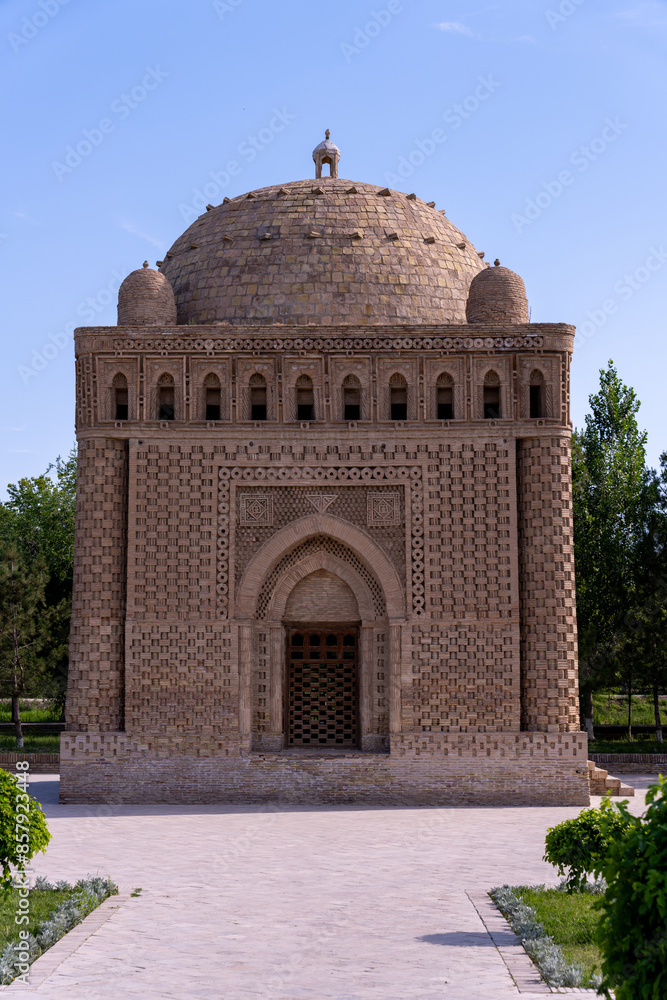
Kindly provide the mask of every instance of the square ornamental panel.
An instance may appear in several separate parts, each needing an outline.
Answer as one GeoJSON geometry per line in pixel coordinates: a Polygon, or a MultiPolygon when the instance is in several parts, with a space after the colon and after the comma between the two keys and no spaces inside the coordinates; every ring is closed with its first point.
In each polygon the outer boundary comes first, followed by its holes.
{"type": "Polygon", "coordinates": [[[368,493],[367,498],[367,526],[384,526],[397,525],[401,524],[400,494],[386,493],[368,493]]]}
{"type": "Polygon", "coordinates": [[[240,496],[240,524],[248,526],[272,526],[274,518],[273,511],[273,497],[266,495],[249,494],[240,496]]]}

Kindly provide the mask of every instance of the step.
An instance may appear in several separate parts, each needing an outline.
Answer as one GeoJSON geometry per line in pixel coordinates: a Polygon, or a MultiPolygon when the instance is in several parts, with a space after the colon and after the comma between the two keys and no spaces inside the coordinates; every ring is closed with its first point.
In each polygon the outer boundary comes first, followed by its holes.
{"type": "Polygon", "coordinates": [[[596,796],[610,795],[616,797],[633,797],[636,791],[630,786],[624,785],[620,779],[608,774],[606,770],[598,766],[592,761],[588,761],[587,764],[589,773],[590,785],[590,794],[596,796]]]}

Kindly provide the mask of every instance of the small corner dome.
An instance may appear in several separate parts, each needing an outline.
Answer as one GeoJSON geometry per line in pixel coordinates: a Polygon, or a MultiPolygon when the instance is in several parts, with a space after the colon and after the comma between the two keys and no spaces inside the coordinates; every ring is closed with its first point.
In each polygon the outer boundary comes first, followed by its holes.
{"type": "Polygon", "coordinates": [[[528,305],[524,282],[518,274],[503,266],[496,260],[493,267],[487,267],[474,276],[470,285],[466,308],[466,316],[468,324],[486,324],[490,325],[511,324],[526,324],[530,323],[528,305]]]}
{"type": "Polygon", "coordinates": [[[120,285],[118,297],[118,326],[135,326],[176,325],[177,321],[176,305],[172,287],[168,279],[160,272],[150,269],[146,260],[142,267],[130,273],[120,285]]]}

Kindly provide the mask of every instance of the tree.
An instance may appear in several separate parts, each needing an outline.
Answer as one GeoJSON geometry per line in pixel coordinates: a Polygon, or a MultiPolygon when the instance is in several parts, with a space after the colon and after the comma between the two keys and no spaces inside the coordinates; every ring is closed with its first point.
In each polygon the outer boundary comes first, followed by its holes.
{"type": "Polygon", "coordinates": [[[38,851],[45,852],[51,837],[40,804],[26,792],[25,771],[22,778],[0,769],[0,867],[2,871],[0,886],[6,893],[12,886],[11,865],[23,869],[38,851]]]}
{"type": "Polygon", "coordinates": [[[35,560],[42,560],[47,570],[44,592],[45,597],[43,640],[36,653],[44,668],[39,674],[39,689],[31,687],[30,693],[45,695],[55,701],[63,711],[67,675],[69,630],[71,608],[76,480],[76,454],[73,450],[65,460],[58,458],[41,476],[23,479],[8,486],[9,499],[0,505],[0,539],[17,551],[28,566],[35,560]]]}
{"type": "Polygon", "coordinates": [[[603,956],[602,966],[603,978],[601,989],[608,998],[612,989],[617,1000],[662,1000],[667,994],[667,778],[660,777],[657,784],[650,786],[646,796],[648,807],[644,817],[632,816],[624,802],[616,806],[626,820],[623,828],[612,835],[612,844],[602,871],[608,887],[600,902],[601,918],[598,926],[597,937],[603,956]]]}
{"type": "Polygon", "coordinates": [[[29,565],[16,550],[5,544],[0,551],[0,688],[11,697],[12,719],[15,725],[17,748],[23,749],[23,736],[19,704],[29,679],[34,682],[42,664],[38,656],[38,651],[43,639],[45,601],[44,590],[47,573],[43,559],[37,558],[29,565]]]}
{"type": "Polygon", "coordinates": [[[625,657],[636,664],[638,675],[644,686],[652,692],[657,742],[663,742],[659,697],[660,691],[667,689],[667,517],[664,504],[661,504],[650,519],[639,549],[638,602],[627,612],[623,642],[625,657]]]}
{"type": "MultiPolygon", "coordinates": [[[[593,737],[592,694],[595,689],[612,681],[619,668],[619,638],[623,633],[628,610],[639,601],[640,552],[647,526],[659,502],[658,480],[645,464],[646,433],[638,430],[637,415],[640,404],[633,389],[623,384],[611,360],[600,373],[600,392],[589,397],[592,413],[586,416],[586,428],[573,434],[573,495],[577,613],[580,649],[580,684],[588,737],[593,737]]],[[[631,698],[633,661],[629,659],[626,679],[631,698]]]]}

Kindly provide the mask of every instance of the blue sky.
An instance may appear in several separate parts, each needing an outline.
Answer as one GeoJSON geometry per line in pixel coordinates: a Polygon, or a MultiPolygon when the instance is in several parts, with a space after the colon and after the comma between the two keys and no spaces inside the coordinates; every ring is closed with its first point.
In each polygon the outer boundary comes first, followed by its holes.
{"type": "Polygon", "coordinates": [[[667,442],[664,406],[667,353],[664,313],[667,302],[666,135],[665,131],[667,4],[656,0],[519,0],[485,5],[437,0],[276,4],[275,0],[117,0],[112,4],[86,4],[80,0],[4,0],[0,4],[0,79],[3,101],[0,261],[5,280],[3,309],[2,484],[40,472],[73,442],[74,369],[70,331],[74,325],[114,325],[117,283],[146,258],[154,265],[206,201],[312,175],[311,151],[328,127],[342,152],[341,176],[412,191],[446,209],[449,217],[491,261],[496,257],[524,277],[534,321],[566,321],[580,328],[573,369],[572,408],[574,423],[581,425],[601,367],[611,358],[642,401],[639,423],[649,431],[649,461],[655,465],[667,442]]]}

